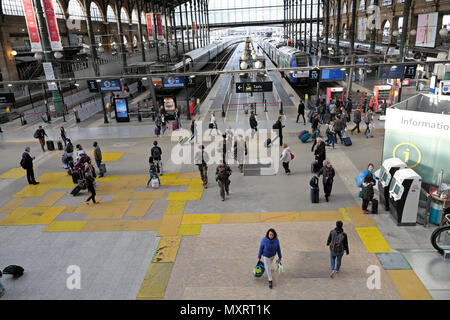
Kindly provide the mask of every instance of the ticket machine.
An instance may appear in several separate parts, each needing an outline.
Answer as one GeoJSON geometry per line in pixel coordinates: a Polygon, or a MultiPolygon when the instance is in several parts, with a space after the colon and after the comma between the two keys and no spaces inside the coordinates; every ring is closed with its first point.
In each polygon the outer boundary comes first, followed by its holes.
{"type": "Polygon", "coordinates": [[[393,179],[392,178],[396,172],[400,169],[408,168],[407,166],[401,159],[397,158],[389,158],[384,161],[380,169],[378,184],[379,196],[379,202],[384,205],[387,211],[389,211],[389,192],[390,184],[393,179]]]}
{"type": "Polygon", "coordinates": [[[450,80],[441,80],[439,86],[439,94],[442,95],[450,95],[450,80]]]}
{"type": "Polygon", "coordinates": [[[391,104],[391,88],[393,88],[389,85],[375,85],[373,90],[374,106],[376,112],[381,104],[382,106],[383,101],[386,101],[386,103],[389,107],[391,104]]]}
{"type": "Polygon", "coordinates": [[[390,184],[389,193],[390,211],[395,218],[399,226],[412,225],[416,225],[419,201],[421,182],[421,177],[413,170],[409,168],[404,169],[399,169],[394,175],[390,184]]]}
{"type": "Polygon", "coordinates": [[[332,88],[327,88],[326,103],[328,103],[332,100],[330,99],[336,98],[344,102],[344,100],[345,92],[343,87],[334,87],[332,88]]]}

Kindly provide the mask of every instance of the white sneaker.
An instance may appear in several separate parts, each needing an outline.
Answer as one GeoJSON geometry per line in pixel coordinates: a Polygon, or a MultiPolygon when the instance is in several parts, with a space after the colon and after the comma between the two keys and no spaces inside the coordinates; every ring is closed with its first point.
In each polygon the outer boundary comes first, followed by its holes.
{"type": "Polygon", "coordinates": [[[333,277],[336,272],[335,270],[332,270],[330,274],[330,277],[333,278],[333,277]]]}

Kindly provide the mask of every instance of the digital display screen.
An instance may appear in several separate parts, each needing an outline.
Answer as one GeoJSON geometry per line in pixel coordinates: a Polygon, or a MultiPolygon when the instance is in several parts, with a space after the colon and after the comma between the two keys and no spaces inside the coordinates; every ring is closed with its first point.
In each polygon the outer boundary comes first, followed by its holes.
{"type": "Polygon", "coordinates": [[[379,78],[382,79],[401,79],[403,76],[404,67],[402,66],[381,66],[379,69],[379,78]]]}
{"type": "Polygon", "coordinates": [[[164,77],[163,80],[163,86],[166,88],[171,88],[184,87],[184,77],[180,76],[175,76],[177,77],[164,77]]]}
{"type": "Polygon", "coordinates": [[[332,81],[343,80],[343,71],[339,69],[323,69],[321,73],[321,81],[332,81]]]}
{"type": "Polygon", "coordinates": [[[400,190],[400,186],[397,184],[396,184],[394,189],[394,193],[397,194],[399,194],[400,190]]]}
{"type": "Polygon", "coordinates": [[[97,82],[94,80],[89,80],[87,81],[88,87],[89,92],[98,92],[97,82]]]}
{"type": "Polygon", "coordinates": [[[128,113],[127,100],[124,98],[115,98],[115,102],[116,116],[118,118],[127,118],[129,117],[128,113]]]}
{"type": "Polygon", "coordinates": [[[100,83],[100,90],[103,91],[121,91],[121,84],[119,79],[114,79],[116,80],[101,80],[100,83]]]}
{"type": "Polygon", "coordinates": [[[408,78],[411,79],[415,78],[417,65],[414,65],[410,66],[405,66],[405,71],[404,78],[408,78]]]}

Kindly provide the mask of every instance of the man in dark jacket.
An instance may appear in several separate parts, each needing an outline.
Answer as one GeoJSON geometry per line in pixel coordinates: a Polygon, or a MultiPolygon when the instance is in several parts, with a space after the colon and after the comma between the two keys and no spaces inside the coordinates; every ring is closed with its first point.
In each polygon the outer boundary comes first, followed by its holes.
{"type": "Polygon", "coordinates": [[[319,125],[319,118],[318,113],[314,113],[312,117],[312,122],[311,120],[312,125],[310,126],[312,126],[312,130],[311,135],[314,136],[314,134],[319,125]]]}
{"type": "Polygon", "coordinates": [[[48,137],[45,131],[42,127],[43,126],[39,126],[37,130],[34,135],[34,137],[38,139],[40,143],[41,147],[44,153],[45,151],[45,137],[48,137]]]}
{"type": "Polygon", "coordinates": [[[257,124],[258,124],[256,119],[255,112],[253,111],[251,111],[251,114],[249,119],[249,123],[252,130],[252,134],[254,129],[254,132],[257,132],[257,124]]]}
{"type": "Polygon", "coordinates": [[[296,123],[298,123],[299,118],[301,115],[304,121],[304,125],[306,125],[306,122],[304,114],[305,108],[305,104],[304,106],[303,100],[300,100],[300,102],[298,106],[298,113],[296,123]]]}
{"type": "Polygon", "coordinates": [[[229,186],[231,182],[229,178],[231,175],[232,171],[230,167],[226,164],[222,162],[217,168],[216,171],[216,180],[218,183],[220,191],[220,195],[223,202],[225,199],[225,191],[228,196],[229,194],[229,186]]]}
{"type": "Polygon", "coordinates": [[[28,183],[34,185],[36,185],[40,183],[35,180],[33,166],[33,161],[35,157],[30,155],[30,147],[25,147],[25,151],[22,155],[21,166],[26,170],[28,183]]]}
{"type": "Polygon", "coordinates": [[[99,176],[102,177],[104,176],[104,174],[101,168],[102,158],[102,153],[100,148],[97,142],[96,141],[93,143],[94,151],[94,158],[96,163],[99,170],[99,176]]]}
{"type": "Polygon", "coordinates": [[[345,107],[347,114],[347,122],[350,122],[351,120],[351,115],[353,107],[352,101],[351,97],[349,97],[346,105],[346,109],[345,107]]]}
{"type": "Polygon", "coordinates": [[[318,176],[323,175],[323,184],[325,196],[325,198],[327,202],[329,201],[329,197],[331,193],[335,174],[334,168],[331,165],[329,161],[325,161],[325,165],[319,170],[318,175],[318,176]]]}
{"type": "Polygon", "coordinates": [[[315,158],[318,162],[318,169],[320,170],[323,166],[323,161],[325,161],[326,157],[325,143],[323,142],[321,138],[317,138],[317,144],[316,148],[314,152],[315,158]]]}
{"type": "Polygon", "coordinates": [[[331,231],[328,238],[326,245],[330,247],[330,251],[331,269],[330,277],[332,277],[340,270],[341,262],[344,252],[344,250],[348,256],[349,252],[348,239],[347,234],[343,231],[343,221],[336,221],[336,228],[331,231]]]}
{"type": "Polygon", "coordinates": [[[343,139],[342,132],[344,128],[344,125],[342,119],[337,114],[336,119],[334,122],[334,130],[337,136],[339,136],[341,142],[343,145],[343,139]]]}
{"type": "Polygon", "coordinates": [[[162,151],[160,147],[158,146],[158,142],[156,141],[154,141],[153,145],[154,145],[151,149],[150,155],[153,157],[154,162],[157,168],[157,173],[162,176],[163,175],[162,170],[162,151]]]}
{"type": "Polygon", "coordinates": [[[276,122],[273,126],[273,129],[277,129],[278,130],[278,134],[280,141],[280,146],[284,145],[283,144],[283,140],[282,129],[283,128],[286,126],[282,125],[282,116],[279,116],[277,121],[276,122]]]}
{"type": "Polygon", "coordinates": [[[360,130],[359,125],[361,121],[361,111],[358,109],[356,109],[353,114],[353,120],[355,124],[355,126],[351,131],[352,135],[353,133],[353,131],[357,129],[358,133],[360,133],[360,130]]]}
{"type": "Polygon", "coordinates": [[[369,202],[373,201],[374,193],[374,188],[373,188],[376,182],[373,178],[372,174],[367,174],[364,179],[362,189],[361,195],[362,199],[362,209],[364,214],[368,214],[369,213],[368,208],[369,202]]]}

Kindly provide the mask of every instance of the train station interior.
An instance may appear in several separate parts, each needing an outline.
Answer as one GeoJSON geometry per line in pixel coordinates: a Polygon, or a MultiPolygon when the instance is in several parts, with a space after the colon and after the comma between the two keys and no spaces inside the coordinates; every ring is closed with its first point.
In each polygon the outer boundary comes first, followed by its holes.
{"type": "Polygon", "coordinates": [[[450,300],[450,0],[0,0],[0,300],[450,300]]]}

